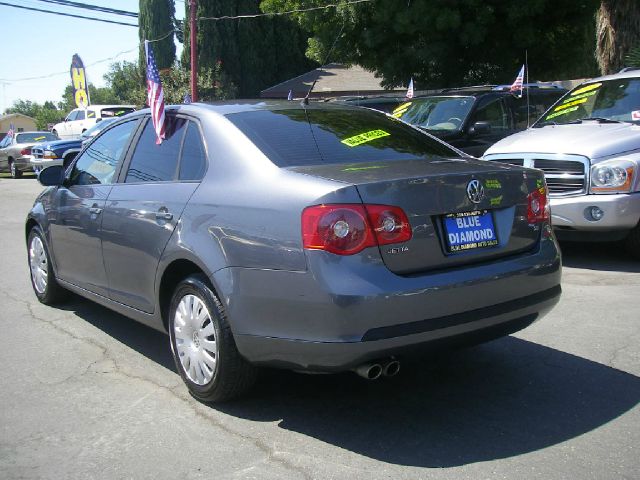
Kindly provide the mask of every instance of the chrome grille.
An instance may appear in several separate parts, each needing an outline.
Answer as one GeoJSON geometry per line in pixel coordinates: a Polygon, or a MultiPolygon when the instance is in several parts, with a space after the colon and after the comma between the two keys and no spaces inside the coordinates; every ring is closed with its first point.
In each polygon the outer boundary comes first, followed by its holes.
{"type": "Polygon", "coordinates": [[[557,154],[494,154],[486,156],[487,160],[539,169],[544,172],[550,196],[555,197],[562,196],[579,195],[587,192],[589,181],[589,169],[590,163],[588,158],[579,155],[557,154]]]}
{"type": "Polygon", "coordinates": [[[41,159],[43,156],[43,152],[42,148],[34,147],[32,149],[32,156],[36,159],[41,159]]]}

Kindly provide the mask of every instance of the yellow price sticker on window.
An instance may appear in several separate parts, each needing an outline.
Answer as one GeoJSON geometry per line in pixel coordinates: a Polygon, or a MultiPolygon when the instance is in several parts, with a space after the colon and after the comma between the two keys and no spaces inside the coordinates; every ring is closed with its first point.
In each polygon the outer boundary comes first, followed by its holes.
{"type": "Polygon", "coordinates": [[[43,136],[38,136],[40,137],[36,137],[35,136],[34,141],[37,141],[35,142],[43,140],[47,137],[43,136]]]}
{"type": "Polygon", "coordinates": [[[354,147],[374,140],[380,138],[390,136],[390,133],[383,130],[377,129],[379,130],[374,130],[353,136],[345,139],[340,142],[350,147],[354,147]]]}

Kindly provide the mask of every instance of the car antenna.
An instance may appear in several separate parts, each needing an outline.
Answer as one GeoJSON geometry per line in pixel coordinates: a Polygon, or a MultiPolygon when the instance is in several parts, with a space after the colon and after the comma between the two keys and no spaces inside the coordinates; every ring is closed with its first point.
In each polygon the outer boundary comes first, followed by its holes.
{"type": "MultiPolygon", "coordinates": [[[[318,70],[322,70],[324,66],[326,66],[330,56],[332,53],[336,45],[338,40],[342,33],[347,22],[343,21],[342,27],[335,38],[333,43],[327,54],[323,63],[318,70]]],[[[302,101],[301,104],[303,107],[309,105],[309,97],[313,90],[317,82],[320,77],[320,72],[313,82],[306,95],[302,101]]]]}

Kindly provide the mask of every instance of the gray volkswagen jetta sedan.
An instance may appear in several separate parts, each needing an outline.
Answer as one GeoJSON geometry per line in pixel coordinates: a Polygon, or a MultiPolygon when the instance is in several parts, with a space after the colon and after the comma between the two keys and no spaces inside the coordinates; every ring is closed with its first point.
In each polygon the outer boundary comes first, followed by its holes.
{"type": "Polygon", "coordinates": [[[47,187],[37,199],[25,222],[28,256],[34,293],[45,305],[59,302],[69,290],[168,334],[178,371],[195,398],[207,402],[227,400],[244,392],[253,382],[259,365],[313,372],[353,371],[369,379],[397,373],[404,354],[441,344],[488,340],[523,329],[549,311],[560,298],[561,256],[551,228],[546,186],[542,171],[476,160],[394,118],[372,110],[336,105],[256,101],[167,107],[166,139],[157,146],[149,110],[133,113],[113,123],[87,145],[65,172],[60,165],[46,168],[38,179],[47,187]]]}

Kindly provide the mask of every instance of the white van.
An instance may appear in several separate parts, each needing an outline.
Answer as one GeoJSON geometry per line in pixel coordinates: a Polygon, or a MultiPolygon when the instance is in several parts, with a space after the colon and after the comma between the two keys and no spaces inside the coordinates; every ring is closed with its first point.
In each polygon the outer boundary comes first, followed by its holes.
{"type": "Polygon", "coordinates": [[[104,118],[109,118],[121,116],[136,110],[133,105],[91,105],[85,108],[78,108],[71,111],[67,116],[64,121],[53,126],[52,133],[57,135],[60,139],[78,139],[83,132],[91,127],[104,118]]]}
{"type": "Polygon", "coordinates": [[[487,150],[482,159],[542,169],[544,172],[549,193],[553,227],[559,239],[584,241],[605,240],[624,240],[629,253],[640,260],[640,69],[626,69],[619,73],[590,80],[569,92],[557,102],[529,129],[501,140],[487,150]]]}

